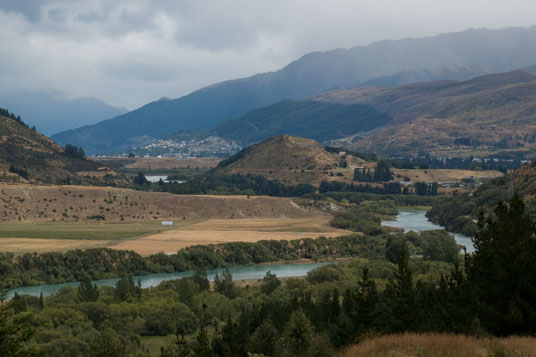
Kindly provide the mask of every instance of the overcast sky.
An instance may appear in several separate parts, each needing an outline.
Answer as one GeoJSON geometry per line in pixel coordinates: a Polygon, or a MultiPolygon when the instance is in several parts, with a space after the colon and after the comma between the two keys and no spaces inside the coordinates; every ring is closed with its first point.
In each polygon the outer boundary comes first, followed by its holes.
{"type": "Polygon", "coordinates": [[[164,96],[175,98],[212,83],[278,69],[307,52],[365,45],[378,40],[427,36],[473,28],[501,28],[511,26],[528,26],[536,24],[536,0],[365,0],[268,0],[186,0],[93,0],[89,1],[49,0],[0,0],[0,92],[31,90],[53,90],[62,92],[69,98],[92,96],[114,105],[132,109],[164,96]]]}

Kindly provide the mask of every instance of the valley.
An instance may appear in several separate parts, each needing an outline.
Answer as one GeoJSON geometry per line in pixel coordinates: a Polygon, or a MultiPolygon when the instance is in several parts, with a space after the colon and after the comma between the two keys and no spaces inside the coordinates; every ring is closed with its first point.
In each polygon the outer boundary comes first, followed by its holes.
{"type": "MultiPolygon", "coordinates": [[[[24,29],[25,56],[9,45],[4,60],[12,93],[0,93],[0,356],[206,357],[227,356],[371,356],[532,355],[536,330],[536,120],[536,27],[482,28],[418,38],[378,41],[345,49],[320,45],[323,51],[303,53],[309,44],[326,42],[334,32],[315,18],[303,17],[303,7],[313,15],[320,3],[295,5],[300,14],[286,4],[247,4],[227,24],[224,13],[237,4],[147,4],[134,0],[127,5],[117,2],[101,9],[92,4],[62,4],[4,5],[0,2],[0,14],[8,32],[0,42],[24,29]],[[96,87],[103,96],[128,104],[131,110],[91,97],[96,87]],[[44,38],[48,47],[32,60],[30,55],[44,38]],[[267,25],[274,7],[277,11],[276,31],[267,25]],[[301,27],[308,33],[327,33],[315,39],[303,35],[301,27]],[[63,88],[46,91],[48,84],[63,88]],[[3,108],[14,105],[17,114],[3,108]],[[18,66],[6,65],[16,57],[18,66]]],[[[344,20],[337,29],[341,42],[369,37],[376,25],[359,33],[344,20]]],[[[348,12],[356,29],[368,21],[361,12],[348,12]]],[[[389,8],[401,23],[412,7],[403,10],[393,3],[389,8]]],[[[378,24],[387,34],[399,26],[384,16],[378,24]]],[[[321,16],[327,19],[341,4],[330,4],[321,16]]],[[[413,18],[412,29],[424,25],[424,19],[413,18]]]]}

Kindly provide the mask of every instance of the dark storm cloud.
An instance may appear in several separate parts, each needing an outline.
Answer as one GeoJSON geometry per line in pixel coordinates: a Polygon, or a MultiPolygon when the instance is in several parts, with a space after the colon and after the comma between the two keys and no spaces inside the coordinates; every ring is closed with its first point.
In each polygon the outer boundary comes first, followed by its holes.
{"type": "Polygon", "coordinates": [[[211,83],[278,69],[307,52],[365,45],[377,40],[427,36],[445,32],[459,31],[472,27],[500,28],[510,26],[529,26],[535,23],[536,2],[532,0],[449,0],[374,0],[278,0],[262,1],[240,0],[90,0],[0,0],[0,45],[4,52],[0,59],[0,81],[11,85],[0,87],[0,92],[24,90],[59,90],[69,97],[92,96],[101,98],[113,104],[133,108],[160,97],[177,97],[211,83]]]}

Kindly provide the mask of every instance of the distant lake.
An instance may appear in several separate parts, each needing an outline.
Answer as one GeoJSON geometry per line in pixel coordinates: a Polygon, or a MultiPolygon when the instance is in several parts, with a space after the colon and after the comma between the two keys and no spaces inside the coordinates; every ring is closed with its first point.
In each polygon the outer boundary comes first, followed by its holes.
{"type": "MultiPolygon", "coordinates": [[[[386,227],[403,228],[405,233],[411,231],[420,232],[430,230],[444,229],[443,227],[428,220],[428,219],[425,215],[427,211],[425,210],[401,210],[397,216],[395,221],[382,221],[381,225],[386,227]]],[[[470,237],[455,233],[449,232],[455,239],[458,244],[466,247],[468,253],[474,252],[474,247],[470,237]]]]}

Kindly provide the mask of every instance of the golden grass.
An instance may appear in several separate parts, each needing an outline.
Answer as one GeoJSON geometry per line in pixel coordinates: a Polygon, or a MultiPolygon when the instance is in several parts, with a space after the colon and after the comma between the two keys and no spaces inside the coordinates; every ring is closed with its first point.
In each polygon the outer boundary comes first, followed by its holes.
{"type": "Polygon", "coordinates": [[[35,252],[62,252],[77,249],[85,249],[105,246],[111,242],[108,240],[82,240],[60,239],[46,239],[24,238],[0,238],[0,252],[9,252],[17,254],[21,254],[35,252]]]}
{"type": "Polygon", "coordinates": [[[536,338],[528,337],[486,338],[477,339],[473,336],[445,334],[435,334],[431,333],[421,334],[406,333],[406,334],[391,335],[369,338],[360,343],[345,350],[341,355],[345,357],[370,356],[390,356],[394,357],[429,356],[469,357],[476,356],[536,356],[536,338]]]}
{"type": "Polygon", "coordinates": [[[217,219],[209,220],[141,238],[121,241],[111,245],[110,248],[124,250],[133,250],[142,255],[148,255],[160,252],[174,253],[183,248],[195,245],[206,244],[213,244],[233,242],[255,242],[261,240],[290,240],[304,238],[316,238],[322,236],[333,237],[351,233],[347,231],[329,227],[329,217],[317,217],[315,218],[281,219],[249,219],[221,220],[217,219]]]}
{"type": "Polygon", "coordinates": [[[503,173],[496,171],[478,171],[468,170],[446,169],[393,169],[393,173],[395,176],[399,175],[402,177],[409,177],[412,182],[442,182],[459,181],[464,178],[474,177],[475,178],[493,178],[502,176],[503,173]]]}

